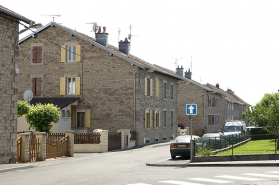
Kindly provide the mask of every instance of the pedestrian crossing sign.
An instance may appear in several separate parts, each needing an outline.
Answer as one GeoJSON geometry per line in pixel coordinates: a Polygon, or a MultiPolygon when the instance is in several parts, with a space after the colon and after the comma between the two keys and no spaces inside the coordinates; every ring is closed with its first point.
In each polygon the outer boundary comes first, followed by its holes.
{"type": "Polygon", "coordinates": [[[197,104],[186,104],[186,115],[196,115],[197,113],[197,104]]]}

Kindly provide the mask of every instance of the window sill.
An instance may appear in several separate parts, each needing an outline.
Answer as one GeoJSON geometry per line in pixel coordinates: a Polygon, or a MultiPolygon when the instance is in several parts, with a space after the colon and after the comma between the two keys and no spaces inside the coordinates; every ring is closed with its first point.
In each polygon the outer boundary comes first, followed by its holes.
{"type": "Polygon", "coordinates": [[[44,64],[42,63],[32,63],[30,64],[36,66],[36,65],[40,66],[44,64]]]}

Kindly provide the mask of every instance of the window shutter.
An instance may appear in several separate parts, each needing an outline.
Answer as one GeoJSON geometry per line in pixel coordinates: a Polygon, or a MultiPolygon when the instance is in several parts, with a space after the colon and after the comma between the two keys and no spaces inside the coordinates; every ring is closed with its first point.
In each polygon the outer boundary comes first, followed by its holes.
{"type": "Polygon", "coordinates": [[[161,111],[158,111],[159,117],[158,115],[159,123],[159,128],[161,124],[160,113],[161,111]]]}
{"type": "Polygon", "coordinates": [[[61,47],[61,62],[65,62],[66,60],[66,47],[67,46],[63,45],[61,47]]]}
{"type": "Polygon", "coordinates": [[[147,120],[148,122],[147,117],[147,111],[145,109],[144,114],[144,119],[145,117],[144,122],[144,128],[148,127],[147,126],[147,120]]]}
{"type": "Polygon", "coordinates": [[[154,111],[150,110],[149,112],[150,116],[150,128],[151,128],[153,124],[152,119],[153,121],[152,116],[152,112],[154,111]]]}
{"type": "Polygon", "coordinates": [[[36,63],[37,61],[37,47],[35,46],[33,47],[32,48],[32,63],[36,63]]]}
{"type": "MultiPolygon", "coordinates": [[[[73,112],[71,118],[71,127],[74,128],[75,126],[76,116],[76,112],[73,112]]],[[[70,110],[73,111],[73,110],[74,109],[70,110]]]]}
{"type": "Polygon", "coordinates": [[[76,62],[80,62],[81,60],[81,55],[80,57],[81,53],[81,45],[76,45],[76,62]]]}
{"type": "Polygon", "coordinates": [[[75,87],[75,93],[76,95],[80,95],[80,77],[76,77],[76,79],[75,84],[76,82],[75,87]]]}
{"type": "Polygon", "coordinates": [[[156,114],[157,116],[155,109],[154,111],[154,127],[156,127],[156,114]]]}
{"type": "Polygon", "coordinates": [[[64,77],[60,77],[60,95],[65,95],[65,84],[66,78],[64,77]]]}
{"type": "Polygon", "coordinates": [[[212,97],[212,107],[215,107],[215,97],[212,97]]]}
{"type": "Polygon", "coordinates": [[[85,127],[90,128],[90,118],[91,114],[90,116],[91,112],[91,109],[86,109],[85,115],[86,113],[85,117],[86,115],[86,119],[85,122],[86,120],[85,127]]]}
{"type": "Polygon", "coordinates": [[[35,86],[36,78],[32,78],[32,91],[34,96],[36,94],[35,90],[35,86]]]}
{"type": "Polygon", "coordinates": [[[159,98],[159,89],[160,91],[159,86],[159,80],[156,80],[156,98],[159,98]]]}
{"type": "Polygon", "coordinates": [[[145,78],[144,85],[144,92],[145,90],[144,95],[147,95],[147,78],[145,78]]]}
{"type": "Polygon", "coordinates": [[[150,96],[153,96],[153,82],[152,84],[153,80],[151,78],[150,81],[150,96]]]}
{"type": "Polygon", "coordinates": [[[42,46],[37,46],[37,50],[36,54],[37,52],[36,56],[37,58],[36,59],[36,63],[42,63],[42,46]]]}
{"type": "Polygon", "coordinates": [[[34,95],[41,96],[41,78],[36,78],[36,94],[34,95]]]}

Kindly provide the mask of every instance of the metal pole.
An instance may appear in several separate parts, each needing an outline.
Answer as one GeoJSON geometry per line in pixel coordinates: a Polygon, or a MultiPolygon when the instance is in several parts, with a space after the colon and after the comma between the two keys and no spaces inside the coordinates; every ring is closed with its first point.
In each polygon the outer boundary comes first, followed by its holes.
{"type": "MultiPolygon", "coordinates": [[[[194,162],[193,161],[193,154],[192,156],[193,153],[193,148],[195,147],[190,145],[190,163],[194,162]]],[[[192,117],[190,114],[191,126],[191,137],[190,144],[193,144],[192,139],[192,117]]]]}

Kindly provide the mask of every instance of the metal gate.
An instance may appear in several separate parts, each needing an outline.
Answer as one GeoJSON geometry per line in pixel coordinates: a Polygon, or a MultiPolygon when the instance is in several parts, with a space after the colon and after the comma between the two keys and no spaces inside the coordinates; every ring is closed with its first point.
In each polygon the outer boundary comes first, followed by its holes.
{"type": "Polygon", "coordinates": [[[121,148],[121,132],[113,134],[108,134],[108,149],[109,151],[114,150],[122,149],[121,148]]]}

